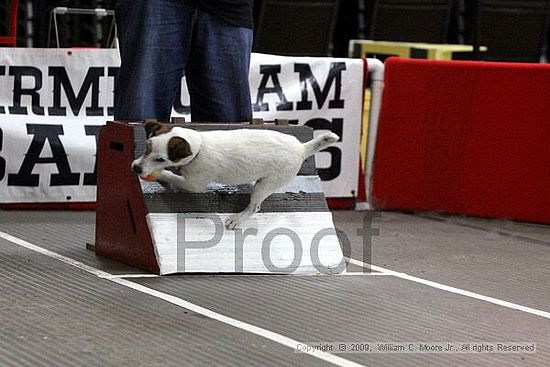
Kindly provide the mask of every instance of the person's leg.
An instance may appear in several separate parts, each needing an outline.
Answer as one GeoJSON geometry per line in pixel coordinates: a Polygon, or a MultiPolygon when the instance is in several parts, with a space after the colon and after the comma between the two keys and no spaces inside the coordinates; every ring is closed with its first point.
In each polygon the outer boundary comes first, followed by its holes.
{"type": "Polygon", "coordinates": [[[122,62],[116,81],[114,107],[116,120],[137,120],[152,118],[162,121],[169,121],[177,89],[180,85],[191,44],[192,27],[196,9],[195,1],[183,0],[118,0],[116,7],[116,21],[122,62]]]}
{"type": "Polygon", "coordinates": [[[248,121],[252,116],[249,82],[249,74],[250,58],[253,36],[252,29],[234,26],[213,15],[198,10],[194,29],[192,50],[187,64],[186,75],[191,104],[191,116],[193,121],[228,122],[248,121]]]}

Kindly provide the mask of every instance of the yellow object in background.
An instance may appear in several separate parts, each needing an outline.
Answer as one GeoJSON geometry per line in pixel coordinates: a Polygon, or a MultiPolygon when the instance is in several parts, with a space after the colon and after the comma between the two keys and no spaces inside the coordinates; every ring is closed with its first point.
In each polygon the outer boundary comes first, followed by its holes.
{"type": "Polygon", "coordinates": [[[364,94],[363,114],[362,123],[362,129],[360,147],[360,152],[361,162],[366,162],[367,144],[368,140],[369,126],[370,106],[371,98],[371,88],[366,88],[364,94]]]}
{"type": "MultiPolygon", "coordinates": [[[[349,57],[359,58],[372,57],[383,60],[388,57],[393,56],[408,58],[416,58],[438,60],[451,60],[460,54],[468,54],[473,52],[473,46],[469,45],[453,44],[436,44],[426,43],[404,42],[364,40],[350,40],[349,47],[349,57]]],[[[487,51],[487,47],[483,46],[479,50],[483,52],[487,51]]]]}

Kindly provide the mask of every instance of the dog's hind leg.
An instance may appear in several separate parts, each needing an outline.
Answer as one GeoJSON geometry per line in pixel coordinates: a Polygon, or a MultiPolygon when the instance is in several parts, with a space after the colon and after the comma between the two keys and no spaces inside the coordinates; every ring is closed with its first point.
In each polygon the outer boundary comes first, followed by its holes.
{"type": "Polygon", "coordinates": [[[225,223],[225,227],[228,229],[233,230],[238,227],[251,216],[259,211],[264,200],[272,194],[277,189],[287,184],[296,176],[294,174],[286,177],[265,177],[256,181],[250,197],[250,203],[243,211],[228,218],[225,223]]]}

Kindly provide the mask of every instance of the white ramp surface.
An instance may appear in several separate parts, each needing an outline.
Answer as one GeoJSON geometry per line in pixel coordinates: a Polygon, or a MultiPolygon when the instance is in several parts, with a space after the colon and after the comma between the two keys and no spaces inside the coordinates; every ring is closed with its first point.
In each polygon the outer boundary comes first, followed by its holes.
{"type": "Polygon", "coordinates": [[[233,213],[149,213],[146,218],[151,232],[161,274],[188,273],[246,273],[308,275],[340,273],[345,270],[345,260],[335,231],[331,212],[272,212],[256,213],[237,230],[226,230],[222,224],[233,213]]]}

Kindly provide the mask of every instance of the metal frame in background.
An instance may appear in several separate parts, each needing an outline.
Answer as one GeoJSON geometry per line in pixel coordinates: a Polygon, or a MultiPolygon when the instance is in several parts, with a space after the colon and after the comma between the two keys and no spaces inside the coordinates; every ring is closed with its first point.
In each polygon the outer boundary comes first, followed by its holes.
{"type": "Polygon", "coordinates": [[[107,39],[108,43],[114,31],[114,35],[111,42],[107,44],[107,47],[114,47],[116,38],[117,38],[117,33],[114,15],[115,15],[114,10],[109,10],[102,8],[88,9],[80,8],[54,7],[50,13],[49,23],[48,28],[48,36],[47,47],[50,47],[52,24],[53,20],[57,48],[60,48],[58,23],[57,20],[57,15],[64,15],[68,14],[79,15],[93,15],[102,18],[106,16],[112,16],[112,20],[107,39]]]}

